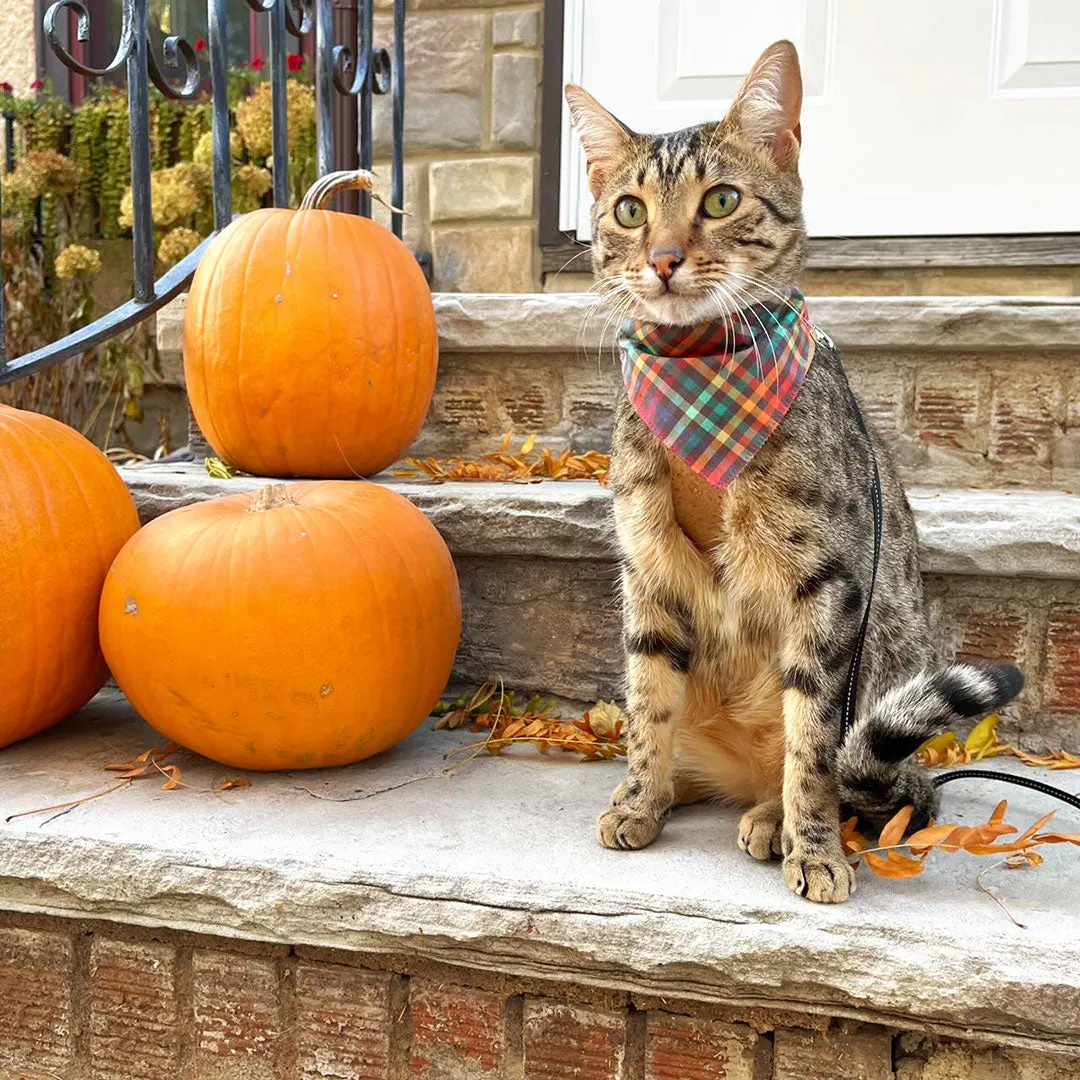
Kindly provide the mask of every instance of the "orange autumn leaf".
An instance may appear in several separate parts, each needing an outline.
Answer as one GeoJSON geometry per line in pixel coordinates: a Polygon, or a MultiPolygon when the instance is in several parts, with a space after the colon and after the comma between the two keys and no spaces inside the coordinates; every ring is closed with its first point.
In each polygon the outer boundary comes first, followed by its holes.
{"type": "Polygon", "coordinates": [[[898,844],[902,838],[914,811],[914,806],[908,806],[901,809],[881,830],[879,841],[880,847],[888,847],[898,844]]]}

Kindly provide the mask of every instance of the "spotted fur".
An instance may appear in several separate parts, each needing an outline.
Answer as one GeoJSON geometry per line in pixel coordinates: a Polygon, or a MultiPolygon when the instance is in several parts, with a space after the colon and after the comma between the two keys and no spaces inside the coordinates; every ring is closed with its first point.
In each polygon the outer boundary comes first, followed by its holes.
{"type": "MultiPolygon", "coordinates": [[[[627,671],[628,773],[598,823],[599,838],[608,848],[641,848],[657,837],[671,805],[711,796],[751,807],[740,822],[739,845],[757,859],[783,853],[784,876],[793,891],[817,901],[843,901],[856,887],[838,836],[844,804],[879,822],[910,801],[924,821],[936,807],[934,791],[909,757],[920,743],[947,723],[988,713],[1020,691],[1020,674],[1010,666],[942,665],[928,633],[914,522],[891,455],[875,431],[863,435],[839,356],[822,336],[800,393],[780,427],[726,491],[713,489],[665,450],[624,398],[617,411],[611,472],[616,530],[621,550],[627,671]],[[840,747],[840,705],[869,590],[872,568],[871,450],[880,468],[885,526],[879,570],[868,627],[854,730],[840,747]]],[[[633,133],[580,88],[567,87],[567,98],[585,150],[593,195],[593,259],[599,289],[621,316],[682,325],[736,317],[754,303],[777,299],[799,278],[805,244],[798,162],[801,85],[795,48],[783,41],[762,54],[724,120],[658,136],[633,133]],[[701,210],[705,193],[720,183],[740,192],[735,212],[712,219],[701,210]],[[625,195],[642,200],[648,218],[635,229],[619,225],[613,210],[625,195]]]]}

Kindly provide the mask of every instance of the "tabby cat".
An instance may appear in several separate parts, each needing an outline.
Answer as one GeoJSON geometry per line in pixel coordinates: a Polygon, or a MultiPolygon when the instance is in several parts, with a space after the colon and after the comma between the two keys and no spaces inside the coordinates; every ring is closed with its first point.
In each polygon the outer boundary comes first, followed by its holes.
{"type": "MultiPolygon", "coordinates": [[[[910,757],[924,740],[955,721],[987,714],[1019,693],[1023,678],[1012,665],[942,664],[928,630],[914,523],[892,456],[876,432],[865,431],[835,348],[817,331],[813,355],[798,393],[781,422],[728,486],[716,488],[667,448],[624,396],[613,433],[611,480],[619,545],[627,661],[628,773],[597,823],[600,842],[609,848],[640,849],[657,839],[671,805],[712,797],[749,807],[739,823],[738,845],[759,861],[782,854],[784,877],[792,890],[816,902],[840,902],[856,888],[840,839],[840,813],[852,809],[878,827],[904,805],[914,803],[916,825],[936,811],[936,791],[910,757]],[[842,699],[871,584],[873,560],[872,459],[877,461],[883,498],[882,548],[866,634],[854,727],[840,745],[842,699]]],[[[801,79],[795,47],[780,41],[760,56],[724,119],[664,135],[635,134],[578,86],[566,87],[567,101],[585,152],[592,195],[592,256],[599,288],[622,315],[668,328],[732,322],[760,304],[781,310],[801,272],[805,243],[799,172],[801,79]]]]}

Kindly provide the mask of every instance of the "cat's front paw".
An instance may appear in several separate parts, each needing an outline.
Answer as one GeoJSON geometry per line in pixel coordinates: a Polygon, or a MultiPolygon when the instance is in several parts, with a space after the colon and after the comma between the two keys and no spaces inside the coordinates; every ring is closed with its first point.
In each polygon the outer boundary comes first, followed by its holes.
{"type": "Polygon", "coordinates": [[[608,808],[600,817],[597,824],[597,835],[601,844],[608,848],[620,850],[634,850],[646,847],[656,839],[663,827],[663,817],[641,812],[627,805],[615,805],[608,808]]]}
{"type": "Polygon", "coordinates": [[[782,856],[783,809],[779,799],[761,803],[744,813],[740,820],[738,834],[738,847],[760,861],[767,861],[774,856],[782,856]]]}
{"type": "Polygon", "coordinates": [[[839,903],[848,899],[856,890],[855,870],[840,853],[804,853],[795,848],[784,858],[783,873],[788,886],[798,895],[819,903],[839,903]]]}

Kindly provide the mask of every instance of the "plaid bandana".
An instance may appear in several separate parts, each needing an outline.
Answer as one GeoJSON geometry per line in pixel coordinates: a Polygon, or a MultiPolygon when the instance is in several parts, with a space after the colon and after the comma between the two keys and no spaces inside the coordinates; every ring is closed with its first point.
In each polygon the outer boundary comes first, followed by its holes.
{"type": "Polygon", "coordinates": [[[652,432],[680,459],[715,487],[724,489],[732,482],[780,424],[797,395],[812,359],[814,334],[801,292],[792,288],[785,303],[755,305],[739,313],[730,323],[709,323],[690,328],[634,322],[624,322],[619,334],[623,376],[630,402],[652,432]]]}

